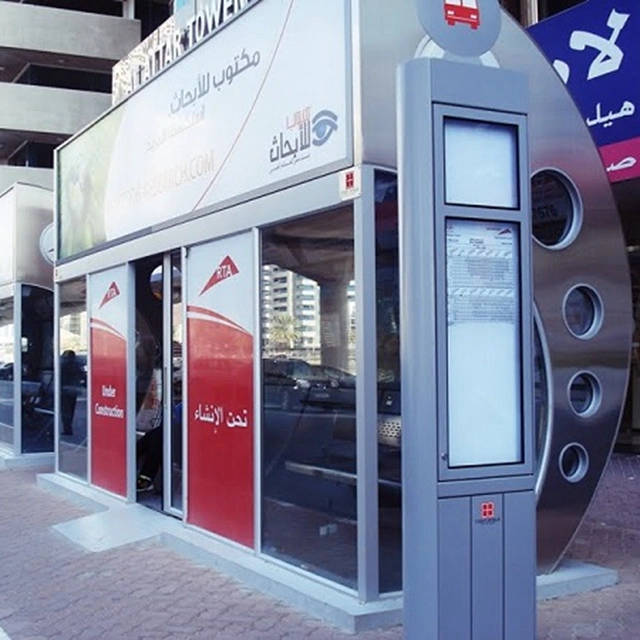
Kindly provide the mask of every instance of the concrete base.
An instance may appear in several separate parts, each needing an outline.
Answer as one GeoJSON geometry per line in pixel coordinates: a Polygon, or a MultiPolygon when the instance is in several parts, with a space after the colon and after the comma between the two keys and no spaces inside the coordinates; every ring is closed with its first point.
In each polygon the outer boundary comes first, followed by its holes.
{"type": "MultiPolygon", "coordinates": [[[[112,495],[69,478],[54,474],[39,474],[38,479],[39,486],[96,512],[91,515],[68,522],[54,525],[54,529],[75,543],[92,552],[100,552],[120,546],[145,540],[156,540],[175,552],[222,573],[233,576],[250,587],[275,597],[351,633],[401,624],[403,617],[403,602],[401,593],[386,597],[377,602],[361,603],[354,592],[265,556],[258,556],[253,551],[220,538],[138,504],[130,504],[112,495]]],[[[618,574],[614,571],[575,561],[565,561],[553,574],[537,576],[537,600],[543,600],[602,588],[618,583],[618,574]]]]}
{"type": "Polygon", "coordinates": [[[550,574],[541,575],[537,577],[537,600],[544,600],[556,598],[564,596],[596,590],[617,584],[619,580],[618,573],[614,570],[572,560],[567,560],[562,562],[556,570],[550,574]]]}
{"type": "Polygon", "coordinates": [[[124,499],[107,492],[90,486],[79,480],[66,476],[53,473],[43,473],[37,475],[37,485],[81,507],[97,512],[104,511],[121,507],[127,504],[124,499]]]}
{"type": "Polygon", "coordinates": [[[258,556],[251,550],[220,538],[138,504],[130,504],[114,496],[64,476],[53,474],[39,474],[37,480],[39,486],[75,503],[97,512],[75,520],[52,526],[56,531],[91,552],[105,551],[119,546],[147,540],[157,540],[171,550],[222,573],[235,577],[246,585],[290,604],[294,607],[351,633],[396,625],[402,622],[402,596],[397,594],[372,603],[362,603],[354,592],[265,556],[258,556]]]}
{"type": "Polygon", "coordinates": [[[0,470],[20,469],[31,468],[40,468],[44,470],[48,469],[53,470],[55,466],[54,452],[42,453],[35,453],[16,455],[7,451],[0,450],[0,470]]]}

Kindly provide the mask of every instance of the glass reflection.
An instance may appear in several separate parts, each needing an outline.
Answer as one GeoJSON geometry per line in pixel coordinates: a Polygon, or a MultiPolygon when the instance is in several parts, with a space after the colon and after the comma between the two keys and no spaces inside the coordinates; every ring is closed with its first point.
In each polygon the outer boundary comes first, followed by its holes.
{"type": "Polygon", "coordinates": [[[531,183],[532,213],[532,234],[543,245],[549,247],[555,246],[567,239],[575,220],[574,203],[566,183],[561,179],[560,175],[552,171],[542,171],[533,176],[531,183]]]}
{"type": "Polygon", "coordinates": [[[159,254],[136,262],[136,365],[137,501],[156,510],[182,510],[183,453],[182,448],[182,349],[183,333],[181,277],[181,257],[178,251],[170,255],[170,269],[165,269],[165,256],[159,254]],[[170,350],[165,351],[165,331],[168,327],[170,338],[170,350]],[[165,299],[165,292],[170,292],[169,300],[165,299]],[[172,274],[168,283],[167,270],[172,274]]]}
{"type": "Polygon", "coordinates": [[[54,439],[54,388],[53,365],[53,292],[29,285],[22,285],[21,359],[22,377],[22,453],[53,451],[54,439]]]}
{"type": "Polygon", "coordinates": [[[171,301],[171,422],[171,493],[170,500],[172,508],[182,511],[183,505],[182,497],[183,493],[183,468],[182,441],[183,437],[182,422],[183,338],[182,305],[181,266],[181,258],[179,253],[171,254],[172,277],[171,288],[172,292],[171,301]]]}
{"type": "Polygon", "coordinates": [[[12,446],[14,442],[14,414],[13,410],[14,404],[13,396],[14,382],[14,342],[15,338],[14,323],[14,305],[13,298],[0,300],[0,442],[12,446]]]}
{"type": "Polygon", "coordinates": [[[548,382],[546,373],[544,352],[542,347],[541,334],[541,328],[536,321],[534,324],[534,428],[536,448],[536,464],[537,474],[540,471],[544,456],[548,433],[548,382]]]}
{"type": "Polygon", "coordinates": [[[354,331],[355,323],[353,216],[351,206],[276,225],[265,230],[262,237],[262,327],[263,461],[262,543],[264,552],[354,588],[357,580],[356,526],[355,349],[354,331]]]}
{"type": "Polygon", "coordinates": [[[401,457],[400,357],[398,222],[397,179],[395,174],[378,171],[375,176],[376,274],[376,303],[378,382],[378,420],[377,424],[379,481],[379,542],[380,592],[386,592],[402,590],[401,457]]]}
{"type": "Polygon", "coordinates": [[[591,374],[583,373],[578,375],[572,380],[569,390],[569,397],[572,408],[577,414],[582,415],[589,413],[593,408],[599,394],[598,390],[599,386],[596,379],[591,374]]]}
{"type": "Polygon", "coordinates": [[[163,509],[164,465],[164,440],[163,403],[165,396],[163,373],[163,292],[164,280],[163,256],[158,254],[136,262],[136,333],[135,354],[136,388],[136,421],[137,501],[159,511],[163,509]]]}
{"type": "Polygon", "coordinates": [[[84,278],[60,284],[59,289],[59,355],[60,394],[59,398],[60,416],[59,423],[60,429],[58,451],[58,465],[61,472],[70,474],[85,480],[87,479],[87,432],[88,418],[87,395],[87,356],[88,346],[86,300],[86,284],[84,278]]]}
{"type": "Polygon", "coordinates": [[[597,311],[596,295],[590,287],[578,286],[569,293],[564,304],[564,313],[565,321],[570,331],[576,336],[580,337],[584,336],[592,330],[595,324],[597,311]]]}

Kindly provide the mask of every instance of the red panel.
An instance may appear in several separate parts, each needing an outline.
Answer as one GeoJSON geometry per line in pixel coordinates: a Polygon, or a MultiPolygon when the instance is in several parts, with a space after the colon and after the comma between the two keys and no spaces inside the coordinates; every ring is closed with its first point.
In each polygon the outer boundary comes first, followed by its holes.
{"type": "Polygon", "coordinates": [[[253,452],[253,338],[248,332],[212,311],[189,306],[187,322],[189,358],[188,385],[188,522],[249,547],[254,545],[253,452]]]}
{"type": "Polygon", "coordinates": [[[126,474],[126,341],[122,336],[99,321],[93,320],[91,330],[91,391],[92,405],[91,456],[91,477],[92,483],[126,498],[127,481],[126,474]]]}
{"type": "Polygon", "coordinates": [[[607,171],[610,182],[616,182],[640,177],[640,137],[600,147],[599,150],[603,163],[607,171]]]}

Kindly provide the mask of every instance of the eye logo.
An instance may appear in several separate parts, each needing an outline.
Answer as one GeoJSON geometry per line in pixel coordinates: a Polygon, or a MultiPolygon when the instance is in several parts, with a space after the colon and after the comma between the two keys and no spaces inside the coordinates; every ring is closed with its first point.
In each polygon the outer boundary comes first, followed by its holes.
{"type": "Polygon", "coordinates": [[[322,110],[315,115],[312,120],[313,142],[313,146],[320,146],[324,145],[338,128],[338,116],[330,110],[322,110]]]}

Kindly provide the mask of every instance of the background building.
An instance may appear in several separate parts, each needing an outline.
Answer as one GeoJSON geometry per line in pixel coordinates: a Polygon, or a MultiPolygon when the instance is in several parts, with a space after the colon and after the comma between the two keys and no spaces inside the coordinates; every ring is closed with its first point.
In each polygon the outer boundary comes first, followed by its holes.
{"type": "Polygon", "coordinates": [[[147,34],[153,30],[171,14],[171,0],[1,0],[0,5],[0,117],[0,193],[18,180],[49,187],[52,183],[53,149],[105,111],[111,104],[111,69],[114,63],[124,56],[147,34]]]}

